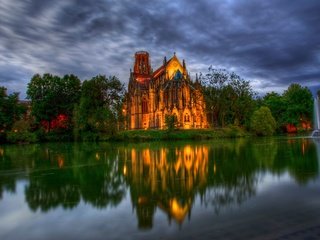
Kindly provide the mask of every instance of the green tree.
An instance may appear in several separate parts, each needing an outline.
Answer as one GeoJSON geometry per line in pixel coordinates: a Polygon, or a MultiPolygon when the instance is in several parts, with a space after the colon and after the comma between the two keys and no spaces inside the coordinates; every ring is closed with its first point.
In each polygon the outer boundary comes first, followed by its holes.
{"type": "Polygon", "coordinates": [[[32,132],[31,129],[32,120],[30,119],[23,119],[16,121],[12,126],[12,127],[11,131],[7,133],[7,141],[13,143],[30,143],[38,141],[38,139],[36,133],[32,132]]]}
{"type": "Polygon", "coordinates": [[[108,78],[102,75],[98,75],[89,80],[83,81],[80,103],[75,110],[75,116],[74,120],[75,124],[75,136],[87,132],[104,133],[108,135],[111,135],[117,131],[118,127],[118,122],[121,117],[122,104],[125,92],[123,84],[114,75],[108,78]]]}
{"type": "Polygon", "coordinates": [[[280,129],[285,123],[285,116],[287,108],[286,103],[284,100],[284,99],[280,94],[273,92],[269,92],[271,93],[268,93],[263,97],[261,105],[269,108],[276,121],[277,125],[277,129],[280,129]]]}
{"type": "Polygon", "coordinates": [[[165,116],[165,125],[168,131],[174,131],[172,130],[176,129],[178,121],[177,120],[177,116],[173,114],[174,115],[168,114],[166,115],[165,116]]]}
{"type": "Polygon", "coordinates": [[[285,102],[286,108],[284,119],[285,122],[297,126],[301,121],[302,120],[310,121],[312,119],[313,105],[313,98],[312,94],[308,88],[307,87],[303,87],[300,85],[295,83],[290,85],[283,95],[283,98],[285,102]]]}
{"type": "Polygon", "coordinates": [[[225,126],[226,124],[247,125],[248,120],[249,120],[254,107],[254,98],[255,94],[250,86],[250,82],[243,79],[235,73],[231,72],[231,73],[223,69],[215,69],[209,66],[208,73],[204,75],[200,75],[201,80],[205,83],[204,92],[206,102],[207,110],[210,116],[209,117],[212,126],[225,126]]]}
{"type": "Polygon", "coordinates": [[[266,136],[271,135],[275,132],[276,126],[276,122],[272,115],[272,114],[269,108],[263,106],[254,112],[251,118],[251,130],[257,135],[262,136],[266,136]]]}
{"type": "Polygon", "coordinates": [[[200,78],[205,84],[204,90],[204,94],[206,102],[207,110],[210,114],[210,120],[212,126],[219,126],[224,120],[225,112],[224,105],[225,107],[224,100],[226,100],[225,96],[225,89],[228,79],[228,74],[226,70],[222,69],[214,69],[211,65],[208,70],[208,73],[204,75],[200,74],[200,78]]]}
{"type": "Polygon", "coordinates": [[[250,82],[243,79],[235,73],[231,73],[230,76],[230,82],[229,84],[233,90],[231,110],[234,114],[233,121],[235,125],[245,125],[249,123],[250,121],[250,117],[253,111],[254,107],[254,98],[255,94],[253,91],[251,85],[250,87],[250,82]]]}
{"type": "Polygon", "coordinates": [[[34,75],[28,85],[27,93],[27,97],[31,99],[32,111],[32,115],[34,116],[37,123],[44,121],[48,122],[48,131],[50,131],[51,126],[50,122],[55,119],[61,114],[66,115],[70,120],[72,116],[74,105],[78,103],[80,95],[81,83],[77,76],[71,75],[66,75],[62,78],[47,73],[42,75],[42,76],[38,74],[34,75]]]}
{"type": "Polygon", "coordinates": [[[0,130],[10,130],[14,122],[22,118],[26,110],[26,109],[23,105],[19,103],[19,93],[13,93],[9,95],[7,93],[7,89],[4,87],[0,87],[0,130]]]}

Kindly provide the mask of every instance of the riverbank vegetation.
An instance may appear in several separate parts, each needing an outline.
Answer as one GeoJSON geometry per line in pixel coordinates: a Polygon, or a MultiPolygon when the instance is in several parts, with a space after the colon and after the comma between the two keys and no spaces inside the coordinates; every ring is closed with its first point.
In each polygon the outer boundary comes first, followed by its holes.
{"type": "Polygon", "coordinates": [[[152,141],[157,140],[155,141],[162,140],[189,140],[187,139],[196,140],[214,139],[221,138],[232,138],[245,137],[251,135],[246,131],[239,127],[233,126],[229,126],[224,128],[208,129],[196,129],[178,130],[180,129],[172,130],[139,130],[121,131],[111,139],[121,141],[152,141]]]}
{"type": "Polygon", "coordinates": [[[262,97],[257,96],[249,82],[237,75],[221,69],[213,69],[211,66],[206,74],[199,74],[206,102],[207,117],[210,125],[209,129],[200,129],[180,130],[176,128],[174,116],[167,115],[166,120],[166,130],[126,130],[125,124],[126,120],[122,113],[122,109],[126,93],[124,85],[117,77],[98,75],[81,83],[80,79],[74,75],[56,76],[48,73],[41,75],[37,74],[33,76],[28,85],[27,94],[28,101],[19,101],[19,93],[7,94],[5,87],[0,87],[0,142],[22,143],[50,141],[107,141],[111,140],[124,141],[131,140],[135,141],[192,139],[201,139],[241,137],[253,135],[264,136],[289,132],[295,132],[311,130],[313,105],[313,98],[309,89],[298,84],[292,84],[282,94],[271,92],[262,97]]]}

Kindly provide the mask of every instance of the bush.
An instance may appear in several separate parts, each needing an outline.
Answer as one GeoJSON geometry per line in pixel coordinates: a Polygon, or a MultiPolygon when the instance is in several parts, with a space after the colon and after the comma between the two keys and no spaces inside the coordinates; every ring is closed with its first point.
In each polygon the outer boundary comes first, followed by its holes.
{"type": "Polygon", "coordinates": [[[176,115],[166,115],[165,118],[165,125],[167,129],[169,132],[172,131],[177,128],[177,123],[178,123],[176,115]]]}
{"type": "Polygon", "coordinates": [[[223,135],[223,137],[232,138],[245,137],[247,134],[243,129],[238,126],[233,125],[229,125],[228,127],[222,129],[223,131],[222,137],[223,135]]]}
{"type": "Polygon", "coordinates": [[[275,131],[276,127],[276,122],[269,108],[265,106],[261,107],[253,113],[251,120],[251,131],[253,131],[256,135],[261,136],[268,136],[272,135],[275,131]]]}
{"type": "Polygon", "coordinates": [[[57,131],[52,131],[44,134],[43,137],[43,141],[52,142],[68,142],[73,141],[73,135],[71,131],[63,131],[59,130],[57,131]]]}
{"type": "Polygon", "coordinates": [[[8,132],[7,137],[7,141],[11,143],[34,143],[38,141],[37,135],[34,133],[33,133],[26,131],[20,131],[18,132],[8,132]]]}
{"type": "Polygon", "coordinates": [[[30,131],[31,127],[31,122],[27,120],[22,119],[17,121],[12,125],[12,129],[9,133],[8,131],[6,138],[8,142],[13,143],[33,143],[38,141],[39,140],[36,133],[34,133],[30,131]]]}

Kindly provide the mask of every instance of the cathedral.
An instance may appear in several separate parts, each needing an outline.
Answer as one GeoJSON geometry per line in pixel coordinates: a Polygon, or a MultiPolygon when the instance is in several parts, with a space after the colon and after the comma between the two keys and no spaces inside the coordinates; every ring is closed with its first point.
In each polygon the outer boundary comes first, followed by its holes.
{"type": "Polygon", "coordinates": [[[124,111],[126,118],[126,123],[127,129],[163,129],[166,127],[165,122],[166,115],[174,115],[177,120],[176,127],[180,129],[208,128],[204,97],[201,90],[201,85],[197,77],[195,82],[191,81],[190,76],[187,71],[185,61],[180,62],[175,53],[172,58],[168,60],[164,56],[163,64],[157,70],[153,71],[150,62],[149,53],[144,51],[135,52],[135,60],[133,70],[130,70],[130,76],[124,111]]]}

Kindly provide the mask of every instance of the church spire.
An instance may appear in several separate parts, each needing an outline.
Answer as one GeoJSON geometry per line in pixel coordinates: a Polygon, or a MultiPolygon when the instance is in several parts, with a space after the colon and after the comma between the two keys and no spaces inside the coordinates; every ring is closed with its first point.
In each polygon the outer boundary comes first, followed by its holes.
{"type": "Polygon", "coordinates": [[[145,51],[139,51],[141,52],[137,52],[136,51],[135,56],[134,73],[137,74],[149,75],[151,71],[151,67],[149,59],[149,53],[145,51]]]}

